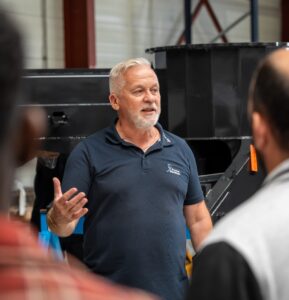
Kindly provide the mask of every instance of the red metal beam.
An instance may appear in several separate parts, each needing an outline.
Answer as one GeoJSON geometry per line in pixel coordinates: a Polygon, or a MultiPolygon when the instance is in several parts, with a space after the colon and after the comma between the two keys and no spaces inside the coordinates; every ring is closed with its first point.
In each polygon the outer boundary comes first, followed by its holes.
{"type": "Polygon", "coordinates": [[[95,36],[94,7],[94,0],[63,0],[64,18],[64,26],[65,48],[65,67],[70,68],[92,68],[96,66],[95,36]]]}
{"type": "MultiPolygon", "coordinates": [[[[216,29],[217,29],[218,33],[221,33],[223,30],[217,18],[211,5],[208,0],[203,0],[204,5],[205,5],[210,16],[216,29]]],[[[225,34],[224,33],[221,37],[223,42],[226,43],[228,43],[228,40],[225,34]]]]}
{"type": "MultiPolygon", "coordinates": [[[[199,0],[199,1],[192,15],[192,25],[199,14],[201,9],[204,4],[206,8],[208,12],[208,13],[212,20],[214,25],[218,32],[219,33],[221,33],[223,30],[217,18],[211,5],[208,0],[199,0]]],[[[183,43],[185,39],[184,36],[184,30],[177,41],[177,45],[179,45],[183,43]]],[[[224,33],[221,37],[224,43],[226,43],[229,41],[224,33]]]]}
{"type": "Polygon", "coordinates": [[[281,41],[288,42],[289,40],[289,5],[289,1],[287,0],[282,0],[281,3],[281,41]]]}

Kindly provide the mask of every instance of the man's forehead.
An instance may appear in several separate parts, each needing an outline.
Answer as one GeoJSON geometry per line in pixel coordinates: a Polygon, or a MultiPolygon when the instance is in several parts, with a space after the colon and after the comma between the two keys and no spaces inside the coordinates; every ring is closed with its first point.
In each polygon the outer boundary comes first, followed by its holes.
{"type": "Polygon", "coordinates": [[[143,66],[139,66],[138,68],[136,67],[132,67],[126,71],[123,75],[123,79],[125,79],[125,81],[130,81],[131,84],[142,84],[140,83],[144,80],[149,80],[147,79],[154,81],[157,85],[158,83],[158,79],[156,74],[153,69],[152,69],[148,66],[149,67],[143,66]]]}
{"type": "Polygon", "coordinates": [[[155,73],[153,69],[152,69],[150,65],[136,65],[132,66],[126,69],[123,73],[123,75],[128,75],[132,73],[137,73],[135,74],[144,73],[150,73],[155,75],[155,73]]]}

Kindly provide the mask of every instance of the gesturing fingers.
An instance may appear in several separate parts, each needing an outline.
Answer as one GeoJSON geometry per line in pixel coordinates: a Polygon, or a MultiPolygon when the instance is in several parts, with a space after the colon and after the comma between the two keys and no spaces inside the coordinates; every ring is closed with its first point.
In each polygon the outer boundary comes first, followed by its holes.
{"type": "Polygon", "coordinates": [[[84,208],[84,207],[88,200],[85,198],[85,194],[81,192],[81,193],[76,194],[75,196],[65,203],[66,207],[66,215],[70,220],[74,220],[79,218],[87,212],[87,208],[84,208]]]}
{"type": "Polygon", "coordinates": [[[85,215],[88,211],[88,209],[86,208],[82,208],[72,214],[72,218],[74,219],[78,219],[85,215]]]}
{"type": "Polygon", "coordinates": [[[87,197],[86,199],[84,193],[80,193],[76,195],[76,196],[66,203],[67,211],[70,216],[74,217],[75,213],[76,213],[84,207],[87,202],[87,197]]]}
{"type": "Polygon", "coordinates": [[[84,206],[87,202],[88,201],[83,192],[78,193],[76,188],[71,188],[66,192],[59,198],[58,199],[54,199],[54,203],[53,208],[54,206],[55,217],[59,223],[65,223],[70,222],[77,219],[81,216],[85,214],[87,210],[84,206]]]}
{"type": "Polygon", "coordinates": [[[61,183],[60,182],[58,178],[56,177],[53,178],[54,194],[54,199],[57,199],[61,197],[62,195],[61,183]]]}

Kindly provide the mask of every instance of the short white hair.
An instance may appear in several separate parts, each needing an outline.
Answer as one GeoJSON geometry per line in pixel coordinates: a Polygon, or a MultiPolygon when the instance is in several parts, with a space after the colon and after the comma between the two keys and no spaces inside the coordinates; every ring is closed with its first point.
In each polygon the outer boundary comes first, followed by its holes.
{"type": "Polygon", "coordinates": [[[151,63],[145,58],[141,57],[139,58],[135,58],[126,60],[119,63],[114,66],[111,70],[109,76],[109,86],[110,92],[116,92],[117,94],[124,84],[123,75],[129,68],[139,65],[143,65],[151,67],[151,63]]]}

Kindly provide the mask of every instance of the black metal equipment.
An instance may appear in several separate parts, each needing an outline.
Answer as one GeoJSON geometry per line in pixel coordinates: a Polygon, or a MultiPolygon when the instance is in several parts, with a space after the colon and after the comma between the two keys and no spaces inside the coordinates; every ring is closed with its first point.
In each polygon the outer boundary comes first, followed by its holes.
{"type": "Polygon", "coordinates": [[[24,87],[27,100],[27,106],[40,106],[46,110],[49,131],[47,136],[42,138],[44,150],[65,153],[69,153],[75,145],[83,139],[97,130],[107,126],[115,119],[115,114],[110,105],[108,98],[109,92],[108,79],[109,69],[95,69],[87,70],[77,69],[51,70],[28,70],[24,77],[24,87]]]}
{"type": "Polygon", "coordinates": [[[215,44],[174,46],[154,48],[145,51],[154,55],[155,69],[159,77],[162,97],[162,108],[161,123],[169,130],[185,139],[195,154],[202,186],[205,193],[208,207],[215,221],[244,201],[259,188],[265,175],[264,170],[260,167],[258,172],[252,172],[247,168],[250,161],[250,153],[251,135],[249,123],[247,119],[247,101],[249,85],[252,74],[261,58],[278,47],[287,47],[287,43],[253,43],[251,44],[215,44]]]}
{"type": "MultiPolygon", "coordinates": [[[[38,159],[35,179],[35,198],[31,222],[35,225],[40,227],[40,217],[39,213],[41,209],[46,209],[53,199],[53,191],[52,178],[56,176],[61,180],[62,178],[67,157],[76,144],[94,132],[111,124],[116,116],[110,105],[108,98],[109,92],[108,75],[109,77],[109,69],[89,69],[53,70],[27,70],[24,79],[24,88],[26,99],[26,106],[40,106],[46,111],[48,126],[48,134],[42,138],[42,149],[51,152],[58,152],[58,157],[52,159],[45,153],[46,157],[41,157],[38,159]]],[[[79,259],[82,259],[82,235],[73,235],[69,237],[60,239],[62,248],[79,259]]]]}

